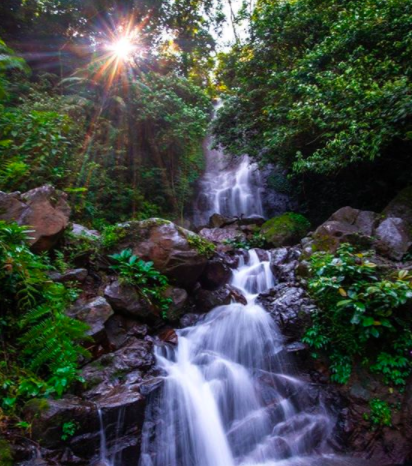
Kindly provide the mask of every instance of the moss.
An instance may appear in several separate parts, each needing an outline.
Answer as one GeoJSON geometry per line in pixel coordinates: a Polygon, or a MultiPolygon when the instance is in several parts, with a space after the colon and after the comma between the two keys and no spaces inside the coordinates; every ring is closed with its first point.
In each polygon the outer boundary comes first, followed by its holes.
{"type": "Polygon", "coordinates": [[[13,466],[14,462],[12,453],[10,445],[6,440],[0,438],[0,466],[13,466]]]}
{"type": "Polygon", "coordinates": [[[261,233],[267,242],[273,246],[278,247],[288,245],[292,245],[300,241],[305,234],[309,231],[310,225],[309,221],[303,215],[295,213],[288,212],[273,218],[264,223],[261,229],[261,233]]]}
{"type": "Polygon", "coordinates": [[[216,247],[214,244],[198,235],[193,233],[191,233],[186,236],[187,241],[192,248],[196,249],[199,254],[205,257],[210,258],[214,254],[216,247]]]}

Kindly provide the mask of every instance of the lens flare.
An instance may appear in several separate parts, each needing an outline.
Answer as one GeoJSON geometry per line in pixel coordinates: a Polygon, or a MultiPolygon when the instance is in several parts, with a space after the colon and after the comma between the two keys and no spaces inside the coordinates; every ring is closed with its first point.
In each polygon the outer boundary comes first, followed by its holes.
{"type": "Polygon", "coordinates": [[[114,42],[108,45],[107,49],[112,53],[119,59],[124,60],[130,60],[136,51],[136,47],[133,43],[131,39],[127,37],[121,37],[114,42]]]}

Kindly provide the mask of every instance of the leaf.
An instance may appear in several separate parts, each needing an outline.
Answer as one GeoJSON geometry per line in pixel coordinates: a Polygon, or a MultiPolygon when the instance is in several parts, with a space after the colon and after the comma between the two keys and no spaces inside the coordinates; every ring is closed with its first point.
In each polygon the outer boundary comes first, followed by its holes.
{"type": "Polygon", "coordinates": [[[373,326],[375,322],[374,318],[372,317],[364,317],[362,320],[362,325],[365,327],[373,326]]]}
{"type": "Polygon", "coordinates": [[[347,295],[346,291],[341,287],[338,291],[341,296],[346,297],[347,295]]]}

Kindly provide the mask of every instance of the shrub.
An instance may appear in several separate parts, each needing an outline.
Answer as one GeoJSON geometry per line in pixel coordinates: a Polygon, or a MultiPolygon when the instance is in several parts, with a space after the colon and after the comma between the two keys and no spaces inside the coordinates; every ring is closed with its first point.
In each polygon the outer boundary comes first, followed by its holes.
{"type": "Polygon", "coordinates": [[[386,382],[398,385],[403,385],[412,368],[411,362],[407,357],[408,350],[412,348],[410,317],[401,308],[412,298],[412,275],[403,270],[393,274],[385,275],[379,272],[377,265],[371,259],[371,253],[357,253],[352,246],[345,244],[340,247],[335,255],[323,252],[315,253],[310,260],[311,277],[308,282],[309,291],[320,307],[313,319],[313,326],[307,330],[304,341],[314,348],[327,350],[331,355],[332,380],[344,384],[350,377],[352,361],[355,356],[364,356],[376,339],[381,340],[381,349],[370,369],[383,374],[386,382]]]}
{"type": "Polygon", "coordinates": [[[4,350],[2,354],[3,359],[0,363],[0,390],[3,408],[11,411],[22,401],[34,397],[53,395],[61,396],[75,380],[79,380],[77,369],[79,357],[89,355],[80,343],[86,338],[85,333],[88,327],[83,323],[67,316],[65,310],[76,297],[76,292],[50,280],[47,275],[48,265],[43,257],[34,255],[30,250],[26,241],[29,230],[16,224],[0,221],[0,286],[2,314],[0,321],[0,329],[3,336],[4,350]]]}
{"type": "Polygon", "coordinates": [[[168,286],[168,279],[154,268],[153,262],[149,261],[147,262],[140,259],[129,249],[125,249],[121,253],[108,256],[116,262],[110,267],[119,274],[119,281],[124,284],[134,286],[142,297],[150,304],[159,308],[162,312],[163,318],[167,318],[167,313],[172,299],[163,296],[168,286]]]}

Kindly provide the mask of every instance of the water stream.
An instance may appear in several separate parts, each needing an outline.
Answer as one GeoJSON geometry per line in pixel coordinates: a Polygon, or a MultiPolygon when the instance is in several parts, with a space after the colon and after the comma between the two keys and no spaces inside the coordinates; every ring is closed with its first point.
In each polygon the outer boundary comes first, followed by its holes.
{"type": "Polygon", "coordinates": [[[269,255],[261,260],[255,250],[251,250],[233,273],[232,282],[247,298],[247,305],[235,303],[215,308],[195,326],[178,330],[179,343],[177,347],[163,346],[156,349],[158,366],[165,372],[164,383],[160,391],[149,400],[143,432],[140,466],[319,466],[325,464],[348,464],[345,459],[334,457],[328,443],[335,422],[322,402],[317,388],[301,380],[297,375],[292,362],[284,350],[282,335],[270,316],[256,301],[257,295],[273,286],[274,278],[270,270],[269,255]]]}
{"type": "Polygon", "coordinates": [[[264,216],[261,196],[262,186],[261,176],[256,163],[251,163],[247,155],[230,161],[221,150],[211,150],[212,141],[210,137],[205,139],[204,148],[206,163],[206,170],[199,183],[199,192],[194,204],[193,223],[198,226],[207,224],[211,214],[218,213],[227,217],[244,216],[248,217],[253,215],[264,216]]]}

